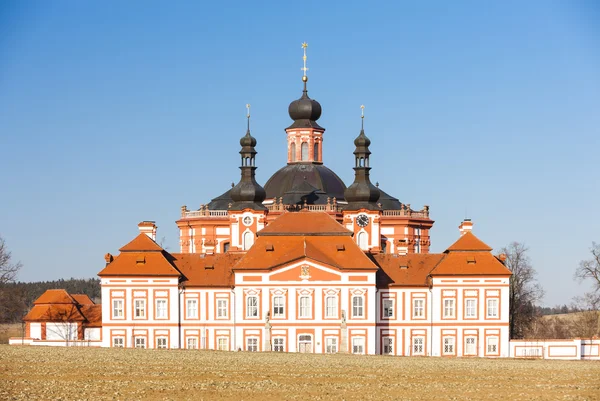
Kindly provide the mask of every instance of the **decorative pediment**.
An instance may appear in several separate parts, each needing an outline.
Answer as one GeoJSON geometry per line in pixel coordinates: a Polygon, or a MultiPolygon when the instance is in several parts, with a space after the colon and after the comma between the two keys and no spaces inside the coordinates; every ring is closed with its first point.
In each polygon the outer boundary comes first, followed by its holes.
{"type": "Polygon", "coordinates": [[[311,282],[316,281],[332,281],[337,282],[341,281],[341,274],[333,271],[325,267],[317,265],[313,263],[309,263],[305,262],[285,267],[278,269],[269,276],[269,281],[293,281],[291,282],[307,281],[311,282]]]}

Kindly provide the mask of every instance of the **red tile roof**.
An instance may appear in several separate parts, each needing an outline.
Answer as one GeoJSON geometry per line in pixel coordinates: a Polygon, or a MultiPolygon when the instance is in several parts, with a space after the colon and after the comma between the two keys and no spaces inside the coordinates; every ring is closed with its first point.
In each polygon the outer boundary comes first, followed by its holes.
{"type": "Polygon", "coordinates": [[[34,305],[51,304],[76,304],[77,302],[66,290],[62,289],[51,289],[45,291],[39,298],[34,301],[34,305]]]}
{"type": "Polygon", "coordinates": [[[428,276],[437,264],[444,258],[445,254],[414,254],[398,256],[387,254],[377,254],[372,257],[381,268],[378,272],[377,277],[377,284],[381,287],[408,286],[429,286],[428,276]]]}
{"type": "Polygon", "coordinates": [[[141,233],[130,242],[118,250],[122,252],[143,251],[164,251],[161,247],[147,235],[143,233],[141,233]]]}
{"type": "Polygon", "coordinates": [[[93,305],[94,303],[89,297],[88,295],[84,294],[71,294],[71,295],[75,300],[78,304],[83,305],[93,305]]]}
{"type": "Polygon", "coordinates": [[[444,257],[431,273],[432,276],[441,275],[503,275],[507,276],[511,275],[510,270],[503,265],[496,257],[489,252],[450,252],[444,257]]]}
{"type": "Polygon", "coordinates": [[[338,236],[319,237],[309,236],[261,236],[241,260],[234,266],[233,270],[245,270],[250,269],[267,270],[306,258],[343,270],[362,270],[377,269],[377,267],[354,242],[350,236],[338,236]]]}
{"type": "Polygon", "coordinates": [[[233,274],[231,269],[244,255],[240,253],[229,253],[209,255],[193,254],[178,254],[171,254],[173,263],[177,268],[185,277],[183,282],[186,287],[232,287],[234,284],[233,274]]]}
{"type": "Polygon", "coordinates": [[[27,321],[69,322],[83,321],[89,327],[101,327],[102,319],[102,305],[95,305],[88,296],[84,294],[68,294],[64,289],[54,289],[45,291],[34,303],[34,306],[22,320],[27,321]]]}
{"type": "Polygon", "coordinates": [[[305,210],[298,212],[286,212],[272,222],[268,224],[265,228],[258,232],[258,236],[291,236],[295,235],[310,236],[316,235],[321,236],[351,236],[353,233],[345,228],[327,213],[323,212],[310,212],[305,210]]]}
{"type": "Polygon", "coordinates": [[[181,276],[180,272],[164,257],[169,254],[165,252],[136,252],[126,251],[119,255],[101,271],[97,274],[101,277],[104,276],[181,276]]]}
{"type": "Polygon", "coordinates": [[[493,249],[478,238],[471,232],[468,232],[463,235],[453,244],[445,252],[454,251],[490,251],[493,249]]]}
{"type": "Polygon", "coordinates": [[[102,327],[102,305],[92,304],[94,305],[84,305],[80,308],[82,313],[85,317],[87,321],[86,326],[89,327],[102,327]]]}
{"type": "Polygon", "coordinates": [[[53,322],[60,321],[84,321],[85,318],[75,304],[68,305],[66,304],[54,304],[50,305],[35,305],[22,320],[27,321],[49,321],[53,322]]]}

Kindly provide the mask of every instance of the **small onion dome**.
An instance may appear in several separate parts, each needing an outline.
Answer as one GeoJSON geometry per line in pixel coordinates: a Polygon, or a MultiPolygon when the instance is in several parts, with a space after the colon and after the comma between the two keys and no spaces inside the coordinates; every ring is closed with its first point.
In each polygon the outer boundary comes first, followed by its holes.
{"type": "Polygon", "coordinates": [[[252,136],[251,135],[249,130],[248,130],[245,136],[243,136],[240,140],[240,145],[243,147],[255,147],[257,143],[256,139],[252,136]]]}
{"type": "Polygon", "coordinates": [[[371,142],[369,138],[365,135],[364,130],[361,129],[361,131],[359,135],[354,141],[355,146],[358,147],[366,147],[370,146],[371,142]]]}

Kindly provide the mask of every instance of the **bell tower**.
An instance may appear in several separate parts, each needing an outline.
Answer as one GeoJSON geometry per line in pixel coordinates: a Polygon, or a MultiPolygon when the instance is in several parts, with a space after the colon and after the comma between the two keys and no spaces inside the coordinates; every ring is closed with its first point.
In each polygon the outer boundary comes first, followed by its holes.
{"type": "Polygon", "coordinates": [[[304,84],[303,94],[300,99],[295,100],[289,105],[288,112],[294,123],[287,128],[286,127],[288,147],[288,164],[302,163],[323,164],[322,147],[324,128],[319,125],[316,121],[320,118],[322,111],[321,105],[315,100],[309,98],[307,91],[307,82],[308,80],[306,62],[307,59],[306,52],[308,45],[306,42],[302,44],[303,52],[303,75],[302,80],[304,84]]]}

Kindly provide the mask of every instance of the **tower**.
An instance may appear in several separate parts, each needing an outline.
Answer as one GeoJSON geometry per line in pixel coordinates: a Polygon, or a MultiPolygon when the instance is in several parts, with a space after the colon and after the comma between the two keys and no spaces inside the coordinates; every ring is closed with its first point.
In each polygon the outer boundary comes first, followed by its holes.
{"type": "Polygon", "coordinates": [[[247,108],[247,134],[240,139],[241,151],[240,149],[241,161],[241,178],[238,184],[231,189],[230,195],[233,202],[228,212],[231,224],[231,246],[241,250],[248,250],[253,244],[257,232],[264,227],[264,220],[267,213],[267,208],[261,203],[265,200],[266,194],[264,188],[257,183],[255,177],[256,166],[255,161],[257,153],[255,147],[257,142],[250,132],[250,106],[248,103],[247,108]]]}
{"type": "Polygon", "coordinates": [[[381,213],[381,207],[377,202],[380,196],[380,190],[370,182],[369,174],[370,168],[369,160],[371,153],[369,149],[371,141],[365,134],[364,129],[364,106],[361,106],[361,129],[360,133],[354,142],[356,147],[354,152],[355,160],[355,178],[353,183],[344,192],[345,199],[348,203],[344,210],[344,219],[348,228],[354,231],[357,244],[364,250],[379,251],[380,245],[380,232],[379,225],[381,213]]]}

